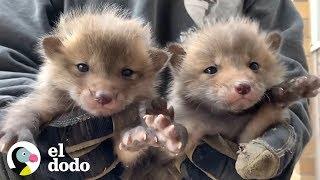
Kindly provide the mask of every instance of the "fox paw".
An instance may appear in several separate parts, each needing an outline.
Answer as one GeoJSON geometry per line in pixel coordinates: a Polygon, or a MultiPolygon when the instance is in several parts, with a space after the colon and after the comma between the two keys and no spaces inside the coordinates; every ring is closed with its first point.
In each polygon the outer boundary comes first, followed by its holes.
{"type": "Polygon", "coordinates": [[[319,93],[320,83],[320,78],[316,76],[312,75],[306,75],[308,76],[304,76],[298,77],[282,83],[278,86],[272,88],[271,90],[273,98],[273,101],[278,102],[282,104],[285,106],[289,104],[294,101],[298,100],[302,98],[309,98],[314,97],[319,93]]]}
{"type": "Polygon", "coordinates": [[[161,114],[157,116],[151,115],[147,115],[144,117],[147,127],[138,126],[123,133],[119,146],[119,149],[122,150],[135,151],[150,147],[150,146],[155,147],[160,147],[169,152],[169,153],[178,154],[183,151],[184,147],[185,147],[187,134],[186,133],[186,129],[180,125],[174,124],[167,118],[161,114]]]}
{"type": "Polygon", "coordinates": [[[187,132],[186,128],[181,125],[177,124],[175,124],[171,121],[169,117],[162,114],[156,116],[154,115],[147,115],[144,117],[147,127],[155,134],[157,138],[158,146],[163,148],[167,151],[174,154],[178,154],[183,151],[187,141],[187,132]]]}
{"type": "Polygon", "coordinates": [[[320,87],[320,78],[316,77],[318,76],[308,75],[310,76],[305,76],[299,77],[290,81],[289,83],[291,83],[289,87],[288,91],[291,92],[295,93],[296,96],[301,97],[307,98],[316,96],[318,94],[318,90],[320,87]]]}
{"type": "Polygon", "coordinates": [[[125,132],[122,136],[121,141],[119,145],[119,149],[121,150],[123,149],[131,151],[136,151],[140,149],[146,148],[150,146],[156,146],[158,141],[158,140],[154,132],[149,130],[146,128],[142,126],[138,126],[125,132]]]}
{"type": "Polygon", "coordinates": [[[34,138],[32,132],[27,128],[24,128],[20,129],[4,129],[0,131],[0,152],[7,152],[11,146],[17,142],[22,141],[27,141],[32,143],[35,144],[34,138]]]}
{"type": "Polygon", "coordinates": [[[155,147],[160,147],[172,154],[178,154],[183,151],[185,146],[187,142],[188,137],[186,128],[179,124],[173,122],[174,114],[173,107],[167,108],[167,102],[163,99],[159,98],[151,101],[146,110],[147,115],[144,115],[145,127],[141,126],[136,127],[130,130],[125,132],[121,138],[119,146],[120,149],[124,149],[134,151],[152,146],[155,147]]]}

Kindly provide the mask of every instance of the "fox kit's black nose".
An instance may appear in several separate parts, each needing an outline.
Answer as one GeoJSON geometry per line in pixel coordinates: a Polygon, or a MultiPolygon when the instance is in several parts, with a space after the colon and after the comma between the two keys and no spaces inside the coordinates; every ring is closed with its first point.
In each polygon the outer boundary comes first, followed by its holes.
{"type": "Polygon", "coordinates": [[[104,105],[110,103],[112,100],[112,96],[109,94],[105,92],[101,91],[97,91],[95,94],[95,102],[96,100],[99,104],[104,105]]]}
{"type": "Polygon", "coordinates": [[[240,83],[242,84],[239,84],[235,86],[235,90],[238,94],[242,95],[246,95],[247,94],[251,91],[251,87],[250,85],[245,83],[240,83]]]}

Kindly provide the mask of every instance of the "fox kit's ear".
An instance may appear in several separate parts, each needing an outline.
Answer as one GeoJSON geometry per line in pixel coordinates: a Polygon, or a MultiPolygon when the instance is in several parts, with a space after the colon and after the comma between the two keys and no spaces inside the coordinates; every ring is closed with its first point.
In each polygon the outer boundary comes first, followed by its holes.
{"type": "Polygon", "coordinates": [[[57,56],[62,55],[63,51],[63,45],[61,41],[57,37],[53,36],[48,36],[44,38],[43,38],[42,42],[42,46],[44,50],[45,55],[49,57],[50,58],[56,57],[57,56]]]}
{"type": "Polygon", "coordinates": [[[282,39],[282,38],[279,32],[274,31],[269,33],[268,33],[266,37],[266,41],[269,45],[269,48],[274,51],[277,51],[280,47],[282,39]]]}
{"type": "Polygon", "coordinates": [[[149,50],[149,54],[150,58],[151,59],[154,66],[154,70],[157,71],[158,71],[162,68],[163,68],[169,57],[169,54],[165,51],[161,49],[157,48],[152,48],[149,50]]]}
{"type": "Polygon", "coordinates": [[[175,72],[179,71],[181,64],[186,53],[184,49],[181,44],[175,43],[170,43],[167,47],[168,51],[172,54],[170,60],[170,65],[171,69],[175,72]]]}

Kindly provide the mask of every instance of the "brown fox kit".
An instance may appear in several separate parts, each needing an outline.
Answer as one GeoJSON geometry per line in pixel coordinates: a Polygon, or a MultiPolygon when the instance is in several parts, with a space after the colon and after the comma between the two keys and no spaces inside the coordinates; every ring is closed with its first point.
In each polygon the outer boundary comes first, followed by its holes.
{"type": "MultiPolygon", "coordinates": [[[[279,62],[277,52],[281,43],[281,35],[276,32],[265,33],[260,30],[258,24],[245,18],[236,18],[223,22],[218,22],[213,25],[208,25],[190,35],[182,45],[172,44],[168,46],[168,51],[172,53],[170,64],[174,78],[168,98],[168,103],[171,108],[167,110],[167,104],[163,102],[155,106],[145,118],[147,129],[139,131],[145,132],[146,139],[160,139],[157,143],[144,141],[144,146],[162,146],[172,154],[183,152],[184,148],[192,148],[204,135],[213,135],[219,133],[223,136],[238,143],[247,143],[261,135],[269,128],[275,124],[288,122],[288,106],[293,102],[302,98],[316,97],[320,83],[320,78],[311,75],[300,77],[285,81],[286,69],[284,65],[279,62]],[[174,110],[174,122],[173,113],[172,106],[174,110]]],[[[131,135],[133,139],[139,142],[139,138],[131,135]]],[[[126,146],[131,142],[123,142],[126,146]]]]}
{"type": "MultiPolygon", "coordinates": [[[[168,57],[166,52],[153,47],[150,28],[138,19],[129,19],[126,15],[115,8],[110,8],[103,10],[88,9],[84,10],[76,10],[63,15],[52,33],[43,37],[41,41],[40,50],[43,56],[44,62],[42,66],[33,92],[9,106],[5,117],[1,125],[1,137],[0,141],[1,151],[5,151],[16,141],[25,140],[33,142],[34,137],[42,126],[48,123],[57,115],[70,111],[73,107],[78,106],[95,116],[115,116],[120,122],[116,122],[115,141],[119,143],[121,130],[139,124],[139,106],[142,102],[155,96],[154,86],[157,72],[162,68],[168,57]]],[[[137,153],[131,153],[127,151],[120,151],[116,146],[116,151],[123,162],[128,164],[135,160],[137,153]]]]}

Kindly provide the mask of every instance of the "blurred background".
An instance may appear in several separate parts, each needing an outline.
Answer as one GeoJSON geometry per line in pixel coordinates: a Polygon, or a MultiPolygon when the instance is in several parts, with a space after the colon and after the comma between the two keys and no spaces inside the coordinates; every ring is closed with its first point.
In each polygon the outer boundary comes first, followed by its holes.
{"type": "MultiPolygon", "coordinates": [[[[320,0],[293,0],[294,4],[301,15],[303,19],[304,23],[304,46],[307,58],[310,73],[320,76],[320,0]]],[[[307,146],[302,154],[300,159],[296,166],[291,180],[320,180],[320,97],[318,94],[318,97],[311,100],[310,109],[310,115],[312,120],[313,134],[311,140],[307,146]]]]}

